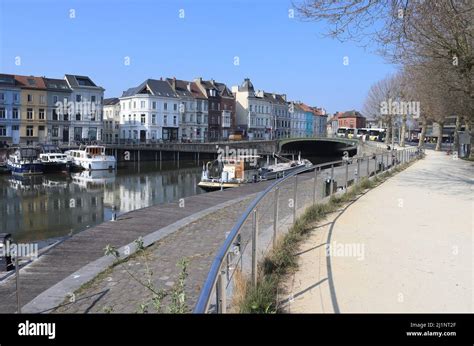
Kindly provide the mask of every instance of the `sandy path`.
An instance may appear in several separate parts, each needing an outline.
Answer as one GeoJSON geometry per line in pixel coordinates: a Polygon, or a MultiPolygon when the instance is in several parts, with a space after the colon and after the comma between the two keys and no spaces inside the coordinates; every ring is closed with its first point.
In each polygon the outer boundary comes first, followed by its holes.
{"type": "Polygon", "coordinates": [[[300,268],[286,283],[287,294],[281,298],[290,313],[309,312],[473,312],[473,255],[474,211],[473,192],[474,164],[459,159],[455,160],[443,153],[428,151],[426,157],[363,196],[340,212],[330,215],[301,247],[299,256],[300,268]],[[331,244],[332,256],[326,256],[326,243],[331,244]]]}

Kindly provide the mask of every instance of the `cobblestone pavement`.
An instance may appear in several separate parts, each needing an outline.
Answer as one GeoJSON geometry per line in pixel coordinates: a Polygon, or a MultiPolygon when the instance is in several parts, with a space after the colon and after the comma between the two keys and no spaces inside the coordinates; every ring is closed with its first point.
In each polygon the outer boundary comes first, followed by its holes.
{"type": "MultiPolygon", "coordinates": [[[[188,271],[189,275],[186,281],[186,300],[188,311],[192,311],[200,292],[201,286],[206,278],[213,259],[228,233],[245,210],[252,199],[248,198],[189,224],[151,246],[147,249],[148,265],[153,272],[152,280],[156,288],[171,289],[178,278],[180,271],[178,265],[179,261],[186,258],[189,260],[188,271]]],[[[96,313],[107,312],[130,313],[138,312],[140,304],[150,301],[152,294],[149,290],[131,277],[130,273],[143,280],[147,279],[145,262],[143,256],[132,256],[131,258],[107,270],[75,293],[73,302],[67,301],[53,312],[60,313],[96,313]]],[[[262,231],[260,236],[263,241],[259,245],[262,255],[271,243],[271,230],[274,200],[272,194],[263,200],[259,207],[259,227],[262,231]]],[[[292,210],[291,205],[288,201],[293,197],[294,180],[290,180],[281,187],[279,197],[279,220],[287,224],[292,217],[292,210]]],[[[298,177],[298,210],[311,203],[314,191],[314,173],[308,173],[298,177]]],[[[250,239],[250,222],[246,222],[243,243],[250,239]]],[[[335,177],[340,181],[345,172],[343,167],[335,168],[335,177]]],[[[323,179],[318,179],[318,198],[323,194],[323,179]]],[[[165,298],[164,303],[164,313],[170,303],[170,298],[165,298]]],[[[155,311],[151,306],[149,312],[155,311]]]]}

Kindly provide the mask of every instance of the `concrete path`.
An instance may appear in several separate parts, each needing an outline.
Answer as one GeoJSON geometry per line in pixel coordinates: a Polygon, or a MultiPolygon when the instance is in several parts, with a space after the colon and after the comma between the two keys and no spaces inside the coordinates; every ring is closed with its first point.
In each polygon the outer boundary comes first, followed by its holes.
{"type": "Polygon", "coordinates": [[[474,164],[460,159],[456,160],[442,152],[427,151],[427,157],[363,195],[340,211],[328,216],[301,247],[299,258],[300,268],[285,284],[286,293],[281,298],[287,311],[292,313],[323,312],[327,313],[374,312],[473,312],[474,305],[473,284],[473,217],[474,213],[473,190],[474,164]],[[326,255],[326,244],[330,244],[330,256],[326,255]]]}

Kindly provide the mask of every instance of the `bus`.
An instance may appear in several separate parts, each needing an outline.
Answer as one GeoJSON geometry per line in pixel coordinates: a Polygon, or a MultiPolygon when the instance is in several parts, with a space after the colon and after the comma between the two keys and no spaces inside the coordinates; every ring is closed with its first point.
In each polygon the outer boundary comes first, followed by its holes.
{"type": "Polygon", "coordinates": [[[369,140],[374,141],[383,141],[385,138],[386,130],[382,128],[369,128],[368,131],[369,136],[369,140]]]}
{"type": "Polygon", "coordinates": [[[356,137],[358,139],[360,139],[368,134],[369,130],[370,129],[364,128],[357,128],[356,137]]]}
{"type": "Polygon", "coordinates": [[[348,133],[348,130],[350,130],[346,127],[341,127],[339,128],[338,129],[336,135],[338,137],[347,137],[348,133]]]}

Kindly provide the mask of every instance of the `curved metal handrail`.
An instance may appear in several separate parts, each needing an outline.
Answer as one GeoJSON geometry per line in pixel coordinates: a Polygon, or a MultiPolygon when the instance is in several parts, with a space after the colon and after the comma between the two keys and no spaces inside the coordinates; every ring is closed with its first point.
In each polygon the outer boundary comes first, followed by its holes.
{"type": "Polygon", "coordinates": [[[282,178],[278,179],[264,190],[251,202],[235,224],[219,250],[211,265],[209,272],[196,304],[194,311],[194,313],[206,313],[215,284],[216,285],[220,269],[224,261],[225,257],[229,251],[231,246],[235,242],[240,230],[252,212],[258,205],[261,200],[275,187],[281,184],[296,175],[306,172],[312,171],[319,168],[332,165],[343,164],[348,161],[342,160],[338,160],[319,164],[297,170],[282,178]]]}

